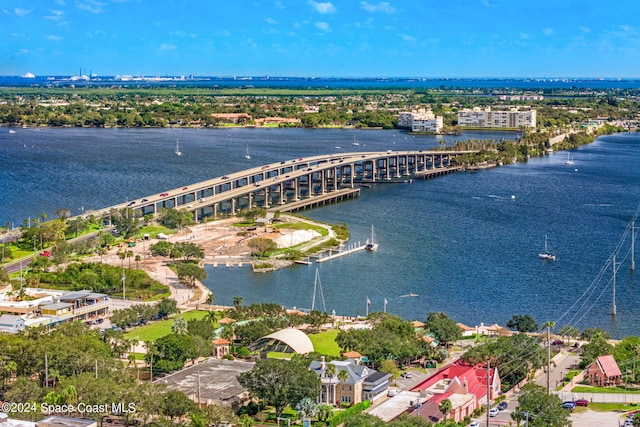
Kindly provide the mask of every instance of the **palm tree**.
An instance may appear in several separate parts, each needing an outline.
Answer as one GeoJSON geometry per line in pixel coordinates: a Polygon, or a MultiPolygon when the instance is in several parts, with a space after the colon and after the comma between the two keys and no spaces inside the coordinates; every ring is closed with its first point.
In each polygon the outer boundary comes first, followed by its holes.
{"type": "Polygon", "coordinates": [[[440,403],[439,408],[440,412],[442,412],[444,416],[445,421],[449,412],[450,412],[452,408],[452,404],[450,400],[449,399],[445,399],[440,403]]]}
{"type": "Polygon", "coordinates": [[[127,250],[125,253],[126,258],[128,258],[129,262],[129,267],[127,268],[131,269],[131,259],[134,255],[133,251],[131,250],[127,250]]]}
{"type": "Polygon", "coordinates": [[[233,305],[236,309],[243,305],[243,297],[239,296],[234,296],[233,299],[233,305]]]}
{"type": "Polygon", "coordinates": [[[318,411],[318,406],[315,401],[310,398],[306,397],[300,401],[296,404],[296,408],[297,412],[299,418],[306,419],[304,418],[311,419],[318,415],[319,409],[318,411]]]}
{"type": "Polygon", "coordinates": [[[215,302],[215,297],[213,293],[214,292],[210,292],[207,297],[206,300],[207,306],[208,304],[211,311],[211,305],[212,307],[214,300],[215,302]]]}
{"type": "Polygon", "coordinates": [[[340,387],[341,393],[340,393],[342,397],[342,391],[344,387],[344,383],[345,383],[349,376],[346,370],[340,370],[337,375],[339,381],[341,385],[340,387]]]}
{"type": "Polygon", "coordinates": [[[139,263],[141,260],[142,259],[140,255],[138,254],[135,255],[136,269],[139,269],[139,263]]]}
{"type": "MultiPolygon", "coordinates": [[[[327,363],[326,365],[325,372],[324,370],[325,377],[329,378],[329,385],[327,391],[327,402],[332,404],[331,393],[333,378],[336,374],[336,367],[335,365],[331,363],[327,363]]],[[[333,400],[335,400],[335,396],[333,396],[333,400]]]]}

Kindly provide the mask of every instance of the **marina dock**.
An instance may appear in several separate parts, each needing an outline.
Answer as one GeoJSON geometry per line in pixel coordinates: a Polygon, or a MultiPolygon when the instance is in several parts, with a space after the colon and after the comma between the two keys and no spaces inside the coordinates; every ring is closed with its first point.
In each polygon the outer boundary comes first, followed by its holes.
{"type": "Polygon", "coordinates": [[[315,262],[320,263],[338,258],[342,256],[351,254],[365,249],[366,245],[362,244],[358,244],[352,247],[348,247],[344,250],[340,250],[336,253],[332,253],[333,251],[329,249],[329,255],[324,257],[320,256],[315,262]]]}

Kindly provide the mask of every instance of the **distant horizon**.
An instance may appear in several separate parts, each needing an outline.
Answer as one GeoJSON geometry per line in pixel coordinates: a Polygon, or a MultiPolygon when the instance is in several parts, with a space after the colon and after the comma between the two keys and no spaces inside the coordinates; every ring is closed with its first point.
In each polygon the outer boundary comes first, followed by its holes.
{"type": "Polygon", "coordinates": [[[121,73],[115,74],[68,74],[52,73],[36,74],[28,72],[21,74],[2,74],[0,77],[22,78],[26,79],[42,77],[51,77],[68,78],[77,77],[104,78],[129,77],[136,79],[170,78],[174,79],[178,78],[191,79],[204,78],[227,79],[260,79],[264,80],[277,79],[297,79],[318,80],[325,79],[329,80],[338,79],[361,80],[382,80],[386,79],[409,80],[413,79],[430,80],[638,80],[640,76],[563,76],[559,75],[519,76],[451,76],[414,76],[386,75],[372,76],[342,75],[329,76],[305,75],[276,75],[254,74],[231,74],[227,75],[211,74],[199,74],[189,73],[167,74],[121,73]],[[33,74],[34,77],[24,77],[28,74],[33,74]]]}

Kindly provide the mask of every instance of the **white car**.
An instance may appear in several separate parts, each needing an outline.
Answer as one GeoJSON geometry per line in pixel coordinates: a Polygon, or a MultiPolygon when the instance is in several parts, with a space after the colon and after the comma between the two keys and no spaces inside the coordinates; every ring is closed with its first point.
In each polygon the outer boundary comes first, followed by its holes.
{"type": "Polygon", "coordinates": [[[492,417],[494,417],[498,415],[499,413],[499,409],[495,407],[489,410],[489,415],[492,417]]]}

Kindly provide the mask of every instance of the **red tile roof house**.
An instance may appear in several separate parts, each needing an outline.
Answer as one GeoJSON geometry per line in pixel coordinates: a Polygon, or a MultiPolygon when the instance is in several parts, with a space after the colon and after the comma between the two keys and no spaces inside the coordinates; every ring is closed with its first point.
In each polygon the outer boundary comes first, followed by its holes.
{"type": "MultiPolygon", "coordinates": [[[[444,399],[449,399],[452,404],[452,409],[447,415],[447,419],[452,419],[457,422],[461,421],[476,409],[482,407],[487,401],[487,370],[485,365],[469,365],[459,360],[443,368],[411,390],[422,393],[426,400],[421,400],[422,406],[417,405],[413,408],[409,412],[435,423],[444,418],[444,414],[440,413],[439,406],[444,399]]],[[[490,373],[489,386],[490,400],[494,400],[499,394],[501,390],[501,383],[497,369],[493,368],[490,373]]]]}
{"type": "Polygon", "coordinates": [[[620,384],[622,379],[622,374],[612,354],[597,357],[595,361],[587,368],[588,384],[601,387],[615,386],[620,384]]]}

